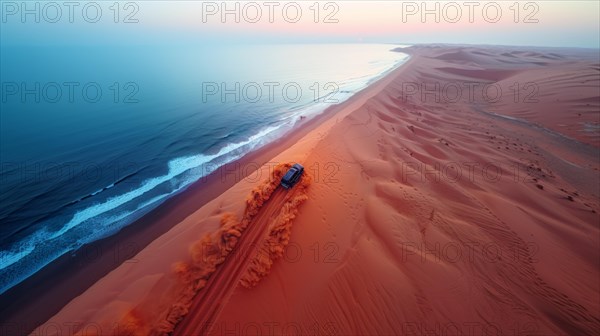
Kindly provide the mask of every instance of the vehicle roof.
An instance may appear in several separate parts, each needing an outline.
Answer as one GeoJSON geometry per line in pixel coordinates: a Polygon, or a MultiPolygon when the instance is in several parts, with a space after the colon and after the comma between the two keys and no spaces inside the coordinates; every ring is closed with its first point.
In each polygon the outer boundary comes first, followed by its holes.
{"type": "Polygon", "coordinates": [[[291,178],[296,172],[297,171],[299,171],[295,168],[293,167],[284,175],[283,179],[285,179],[286,180],[291,178]]]}

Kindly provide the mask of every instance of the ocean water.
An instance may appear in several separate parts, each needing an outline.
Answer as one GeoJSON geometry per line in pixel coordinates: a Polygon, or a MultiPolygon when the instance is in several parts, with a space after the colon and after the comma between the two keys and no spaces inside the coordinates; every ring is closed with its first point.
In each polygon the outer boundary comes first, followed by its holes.
{"type": "Polygon", "coordinates": [[[408,55],[390,51],[397,45],[355,44],[276,44],[272,45],[171,46],[166,48],[136,46],[4,46],[0,49],[2,86],[0,127],[0,294],[64,254],[73,252],[83,244],[114,234],[147,212],[225,163],[230,162],[284,135],[304,116],[309,118],[322,112],[330,105],[340,103],[406,61],[408,55]]]}

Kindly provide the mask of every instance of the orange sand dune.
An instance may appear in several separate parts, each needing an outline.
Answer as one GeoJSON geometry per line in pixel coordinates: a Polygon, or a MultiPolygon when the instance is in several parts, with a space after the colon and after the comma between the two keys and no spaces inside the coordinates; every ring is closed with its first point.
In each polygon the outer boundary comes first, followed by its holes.
{"type": "MultiPolygon", "coordinates": [[[[577,97],[595,97],[596,104],[585,117],[591,122],[599,118],[597,81],[589,87],[586,81],[590,74],[590,62],[561,60],[555,66],[531,65],[515,67],[496,53],[472,47],[449,51],[448,48],[410,48],[413,60],[384,91],[338,122],[307,157],[306,166],[332,162],[337,168],[336,174],[316,181],[296,222],[290,244],[296,246],[285,263],[274,266],[272,273],[253,289],[238,288],[212,330],[212,334],[325,334],[348,335],[387,334],[418,335],[484,334],[591,335],[600,330],[599,270],[598,131],[566,135],[594,145],[586,145],[563,137],[530,123],[539,123],[554,131],[578,130],[580,119],[567,108],[544,98],[537,103],[527,105],[530,115],[518,115],[512,108],[512,97],[504,97],[496,104],[466,97],[453,104],[406,93],[407,83],[494,83],[507,83],[521,80],[538,81],[540,93],[570,102],[577,97]],[[577,86],[573,81],[554,82],[551,77],[564,71],[585,84],[577,86]],[[519,116],[524,121],[515,121],[493,115],[519,116]],[[566,127],[546,123],[560,120],[566,127]],[[292,253],[302,251],[299,259],[292,253]]],[[[541,55],[528,57],[552,62],[541,55]]]]}
{"type": "MultiPolygon", "coordinates": [[[[276,210],[263,211],[267,239],[258,244],[258,255],[241,254],[216,266],[214,274],[231,274],[218,279],[219,285],[199,290],[186,317],[176,327],[174,335],[200,331],[210,334],[265,335],[364,335],[387,334],[414,335],[595,335],[600,329],[600,194],[598,55],[583,50],[494,47],[417,46],[402,50],[411,54],[410,62],[354,97],[293,146],[273,158],[272,162],[302,162],[313,179],[299,212],[288,211],[295,224],[290,229],[285,218],[276,219],[276,210]],[[531,93],[524,85],[534,81],[538,89],[537,100],[523,102],[522,95],[531,93]],[[492,100],[478,89],[500,85],[503,95],[492,100]],[[452,100],[451,89],[471,85],[475,91],[452,100]],[[504,89],[519,82],[518,101],[504,89]],[[236,264],[251,265],[248,272],[230,271],[236,264]]],[[[171,271],[174,262],[190,259],[188,247],[205,234],[217,231],[224,213],[244,219],[244,198],[262,179],[244,179],[152,243],[135,257],[137,262],[120,266],[62,309],[36,332],[77,322],[73,332],[92,333],[93,326],[117,323],[132,310],[134,320],[164,311],[173,297],[168,290],[182,278],[171,271]]],[[[274,165],[265,165],[256,172],[268,177],[274,165]]],[[[276,191],[266,204],[282,202],[276,191]]],[[[179,269],[188,275],[189,265],[179,269]]]]}
{"type": "MultiPolygon", "coordinates": [[[[289,163],[276,165],[268,179],[253,188],[247,200],[243,217],[239,219],[232,213],[224,213],[221,217],[220,226],[216,231],[206,234],[189,247],[191,261],[178,261],[173,264],[173,272],[178,280],[172,282],[168,289],[162,286],[155,290],[163,295],[150,295],[135,307],[124,314],[113,329],[113,321],[103,321],[99,327],[103,330],[111,330],[113,334],[126,335],[166,335],[174,331],[176,325],[180,334],[203,334],[202,325],[210,325],[212,316],[218,313],[220,302],[226,300],[239,280],[247,287],[257,284],[268,272],[274,260],[280,257],[289,240],[292,222],[299,210],[299,206],[307,199],[307,189],[311,182],[310,176],[306,173],[292,191],[287,192],[278,186],[282,177],[293,164],[289,163]],[[193,316],[180,323],[191,310],[193,316]],[[201,319],[201,323],[195,323],[194,317],[201,319]]],[[[89,335],[90,331],[83,329],[77,335],[89,335]]]]}

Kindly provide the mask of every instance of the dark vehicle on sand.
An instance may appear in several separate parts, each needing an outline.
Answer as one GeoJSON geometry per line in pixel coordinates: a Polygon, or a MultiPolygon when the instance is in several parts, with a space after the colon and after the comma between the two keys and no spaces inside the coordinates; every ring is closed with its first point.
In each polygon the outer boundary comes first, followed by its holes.
{"type": "Polygon", "coordinates": [[[285,189],[289,189],[293,187],[300,179],[303,173],[304,169],[303,165],[298,164],[294,164],[282,178],[281,180],[281,184],[285,189]]]}

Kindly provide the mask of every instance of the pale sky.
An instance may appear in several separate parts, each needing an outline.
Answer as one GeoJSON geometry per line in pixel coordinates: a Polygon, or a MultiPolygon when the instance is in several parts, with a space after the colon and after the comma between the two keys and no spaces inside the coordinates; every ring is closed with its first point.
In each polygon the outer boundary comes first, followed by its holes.
{"type": "MultiPolygon", "coordinates": [[[[102,14],[94,23],[96,8],[86,8],[88,14],[82,14],[84,2],[73,10],[73,16],[69,17],[69,8],[40,8],[40,22],[35,22],[36,17],[32,14],[23,15],[23,9],[2,3],[2,43],[26,43],[32,41],[44,43],[112,43],[151,44],[163,41],[184,43],[195,39],[219,42],[290,42],[351,42],[488,44],[585,47],[600,48],[600,1],[356,1],[227,1],[189,1],[132,1],[127,8],[124,1],[118,11],[112,6],[113,2],[100,2],[102,14]],[[57,10],[62,12],[59,18],[56,14],[57,10]]],[[[20,6],[22,2],[9,2],[20,6]]]]}

